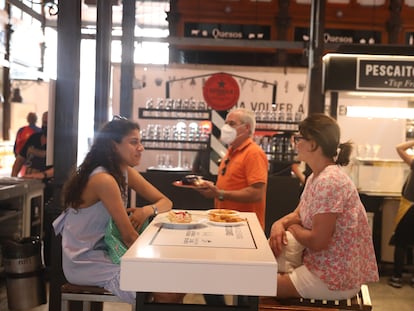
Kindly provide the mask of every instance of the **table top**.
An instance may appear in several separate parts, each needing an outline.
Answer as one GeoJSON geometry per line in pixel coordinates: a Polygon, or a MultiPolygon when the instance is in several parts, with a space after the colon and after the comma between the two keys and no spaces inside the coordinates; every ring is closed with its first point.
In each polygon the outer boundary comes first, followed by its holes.
{"type": "Polygon", "coordinates": [[[193,221],[191,225],[172,225],[166,219],[166,214],[158,215],[124,255],[121,260],[121,272],[120,287],[124,290],[147,292],[168,292],[237,295],[266,296],[274,296],[276,293],[277,263],[255,213],[239,213],[247,220],[232,226],[224,226],[220,224],[212,224],[208,220],[206,211],[191,210],[193,221]]]}

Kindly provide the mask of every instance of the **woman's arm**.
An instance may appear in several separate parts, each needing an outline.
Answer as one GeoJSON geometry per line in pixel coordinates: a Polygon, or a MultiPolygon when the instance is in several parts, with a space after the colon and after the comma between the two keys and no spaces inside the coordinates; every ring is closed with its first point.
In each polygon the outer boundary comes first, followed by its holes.
{"type": "Polygon", "coordinates": [[[172,201],[163,194],[155,187],[142,176],[138,171],[133,168],[128,168],[128,186],[132,189],[136,191],[140,196],[149,202],[152,203],[141,208],[131,208],[127,211],[132,212],[131,217],[131,222],[137,226],[136,227],[140,228],[147,218],[155,214],[155,212],[160,213],[166,212],[172,210],[172,201]]]}
{"type": "Polygon", "coordinates": [[[322,214],[318,214],[313,217],[312,224],[312,229],[309,230],[298,224],[293,224],[289,226],[287,230],[292,233],[299,243],[308,248],[315,251],[319,251],[323,250],[327,248],[330,242],[335,231],[336,224],[337,214],[333,213],[326,213],[322,214]]]}
{"type": "Polygon", "coordinates": [[[299,208],[296,208],[293,212],[286,215],[273,223],[270,234],[269,243],[272,249],[272,250],[276,257],[280,254],[284,245],[287,245],[286,230],[291,226],[296,224],[301,226],[301,221],[299,213],[299,208]]]}
{"type": "Polygon", "coordinates": [[[298,163],[294,163],[291,165],[291,169],[295,175],[299,180],[302,185],[306,184],[305,183],[306,177],[305,175],[300,168],[300,164],[298,163]]]}
{"type": "Polygon", "coordinates": [[[17,155],[12,167],[12,171],[11,176],[13,177],[17,177],[26,159],[20,155],[17,155]]]}
{"type": "Polygon", "coordinates": [[[100,200],[104,205],[113,219],[119,230],[123,241],[127,247],[130,247],[134,241],[138,238],[138,234],[132,225],[124,205],[119,187],[114,178],[109,173],[99,173],[90,177],[87,186],[82,196],[85,202],[96,202],[100,200]]]}
{"type": "Polygon", "coordinates": [[[54,175],[54,168],[52,167],[45,170],[45,171],[28,174],[24,175],[23,177],[25,178],[42,180],[52,178],[54,175]]]}
{"type": "Polygon", "coordinates": [[[412,159],[413,161],[413,156],[408,154],[407,151],[408,148],[414,147],[414,140],[412,140],[410,141],[404,142],[399,144],[396,146],[396,150],[398,154],[401,158],[406,164],[411,165],[412,159]]]}

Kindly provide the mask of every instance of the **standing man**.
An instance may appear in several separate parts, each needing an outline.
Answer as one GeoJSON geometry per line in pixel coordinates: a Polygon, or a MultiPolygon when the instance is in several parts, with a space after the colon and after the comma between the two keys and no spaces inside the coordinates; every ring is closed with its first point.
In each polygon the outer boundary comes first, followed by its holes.
{"type": "Polygon", "coordinates": [[[48,113],[44,112],[42,116],[42,127],[40,132],[32,134],[17,155],[14,164],[13,164],[11,176],[16,177],[20,171],[23,165],[27,166],[25,174],[32,174],[38,172],[44,172],[46,169],[46,154],[47,132],[47,123],[48,113]]]}
{"type": "Polygon", "coordinates": [[[14,147],[14,153],[16,157],[28,139],[33,133],[39,132],[42,130],[36,124],[38,116],[33,112],[29,112],[26,118],[28,125],[21,127],[17,132],[14,147]]]}
{"type": "Polygon", "coordinates": [[[265,218],[266,196],[268,173],[268,160],[263,150],[254,142],[252,138],[254,134],[256,122],[254,112],[246,109],[236,109],[229,112],[226,118],[225,123],[221,130],[221,141],[228,146],[228,150],[221,163],[219,168],[216,185],[210,182],[205,182],[205,187],[197,189],[201,194],[208,198],[215,198],[215,207],[222,209],[231,209],[243,212],[255,212],[263,229],[265,226],[265,218]]]}
{"type": "MultiPolygon", "coordinates": [[[[234,109],[226,117],[225,124],[221,129],[221,141],[228,146],[227,152],[220,164],[217,179],[216,186],[211,182],[205,182],[202,188],[197,189],[202,195],[208,198],[215,198],[215,208],[224,209],[231,209],[243,212],[255,212],[263,229],[265,228],[265,218],[266,196],[268,173],[268,161],[264,152],[252,139],[255,130],[256,120],[254,111],[245,109],[234,109]]],[[[225,305],[224,296],[220,295],[204,295],[205,300],[208,305],[225,305]]],[[[238,296],[238,304],[245,304],[244,296],[238,296]]]]}

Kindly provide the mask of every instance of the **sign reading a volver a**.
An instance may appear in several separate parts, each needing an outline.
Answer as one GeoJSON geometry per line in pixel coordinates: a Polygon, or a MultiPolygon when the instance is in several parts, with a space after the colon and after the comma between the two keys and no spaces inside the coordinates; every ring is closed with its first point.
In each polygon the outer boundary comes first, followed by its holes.
{"type": "Polygon", "coordinates": [[[408,59],[400,59],[402,58],[385,60],[378,59],[358,58],[357,61],[357,75],[356,88],[357,90],[376,91],[387,91],[410,92],[414,92],[414,61],[412,58],[408,59]]]}

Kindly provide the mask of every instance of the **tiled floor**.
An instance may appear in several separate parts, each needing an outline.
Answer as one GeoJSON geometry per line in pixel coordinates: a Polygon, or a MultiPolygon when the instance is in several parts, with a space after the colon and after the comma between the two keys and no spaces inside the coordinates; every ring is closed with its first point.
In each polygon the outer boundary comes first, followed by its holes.
{"type": "MultiPolygon", "coordinates": [[[[388,286],[386,282],[389,277],[381,277],[380,283],[369,284],[370,295],[371,297],[374,311],[414,311],[414,288],[407,285],[400,289],[396,289],[388,286]]],[[[104,311],[130,311],[131,309],[130,305],[125,304],[104,303],[104,311]]],[[[7,303],[6,288],[5,290],[4,282],[0,282],[0,311],[8,311],[7,303]]],[[[185,297],[185,302],[190,303],[203,303],[205,299],[200,295],[190,294],[185,297]]],[[[26,311],[48,311],[48,305],[46,304],[26,311]]],[[[405,275],[407,282],[410,279],[411,275],[405,275]]]]}

